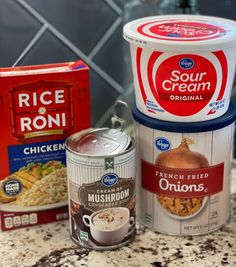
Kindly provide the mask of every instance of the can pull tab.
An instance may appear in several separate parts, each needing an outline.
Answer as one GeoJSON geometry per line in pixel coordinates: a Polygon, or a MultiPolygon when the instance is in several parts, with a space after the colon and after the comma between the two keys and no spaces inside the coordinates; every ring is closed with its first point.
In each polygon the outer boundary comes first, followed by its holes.
{"type": "Polygon", "coordinates": [[[113,108],[113,115],[111,119],[112,127],[114,129],[118,129],[116,130],[122,131],[124,130],[124,126],[126,122],[127,121],[122,118],[122,114],[124,114],[124,109],[126,109],[128,108],[128,104],[125,102],[121,100],[117,100],[114,105],[113,108]]]}

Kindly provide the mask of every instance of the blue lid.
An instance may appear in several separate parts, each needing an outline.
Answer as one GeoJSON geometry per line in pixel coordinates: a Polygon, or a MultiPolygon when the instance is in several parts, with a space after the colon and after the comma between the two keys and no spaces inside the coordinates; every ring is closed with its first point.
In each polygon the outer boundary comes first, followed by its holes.
{"type": "Polygon", "coordinates": [[[133,106],[132,110],[133,118],[138,122],[141,124],[150,128],[164,131],[173,132],[182,132],[186,133],[203,132],[210,131],[223,128],[235,122],[236,118],[236,106],[232,103],[230,103],[228,110],[225,114],[218,118],[211,120],[199,122],[186,123],[176,122],[170,122],[151,118],[143,114],[139,111],[135,105],[133,106]]]}

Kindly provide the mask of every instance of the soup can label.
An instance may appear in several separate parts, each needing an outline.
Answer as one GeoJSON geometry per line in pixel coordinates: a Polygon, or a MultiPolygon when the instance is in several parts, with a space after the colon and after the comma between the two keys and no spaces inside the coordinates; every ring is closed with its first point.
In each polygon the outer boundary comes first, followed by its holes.
{"type": "Polygon", "coordinates": [[[67,168],[69,195],[69,202],[70,230],[72,239],[76,242],[85,247],[101,250],[117,248],[129,242],[134,238],[135,232],[135,155],[134,142],[132,139],[130,147],[121,153],[104,156],[90,156],[77,153],[67,148],[67,168]]]}

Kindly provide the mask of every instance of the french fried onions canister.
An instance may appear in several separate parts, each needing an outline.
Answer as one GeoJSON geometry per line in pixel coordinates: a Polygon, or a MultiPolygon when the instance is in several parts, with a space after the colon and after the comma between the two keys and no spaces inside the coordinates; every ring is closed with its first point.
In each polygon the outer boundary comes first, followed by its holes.
{"type": "Polygon", "coordinates": [[[133,116],[135,120],[135,132],[137,148],[137,164],[138,168],[137,177],[137,218],[146,226],[155,231],[167,234],[182,235],[195,235],[208,233],[217,229],[227,223],[230,215],[230,178],[231,158],[234,134],[234,124],[236,116],[236,110],[234,105],[230,104],[229,109],[226,114],[217,119],[206,122],[188,123],[175,123],[162,121],[147,117],[143,114],[135,107],[133,109],[133,116]]]}
{"type": "Polygon", "coordinates": [[[73,240],[82,246],[98,250],[114,249],[130,242],[135,236],[135,148],[134,139],[125,133],[117,129],[101,128],[103,129],[89,129],[74,134],[66,140],[67,160],[67,167],[69,198],[70,233],[73,240]]]}

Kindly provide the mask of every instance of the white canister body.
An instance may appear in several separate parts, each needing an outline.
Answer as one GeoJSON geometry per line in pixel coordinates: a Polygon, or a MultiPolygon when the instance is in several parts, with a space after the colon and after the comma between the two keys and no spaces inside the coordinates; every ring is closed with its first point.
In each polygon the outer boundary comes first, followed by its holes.
{"type": "Polygon", "coordinates": [[[222,226],[228,221],[230,214],[230,180],[231,160],[234,135],[234,131],[235,109],[231,109],[223,116],[213,123],[188,124],[172,123],[157,121],[142,114],[135,108],[133,111],[135,121],[135,133],[137,149],[137,217],[139,221],[151,229],[161,233],[179,235],[190,235],[205,234],[215,230],[222,226]],[[225,120],[226,117],[226,123],[221,124],[220,120],[225,120]]]}

